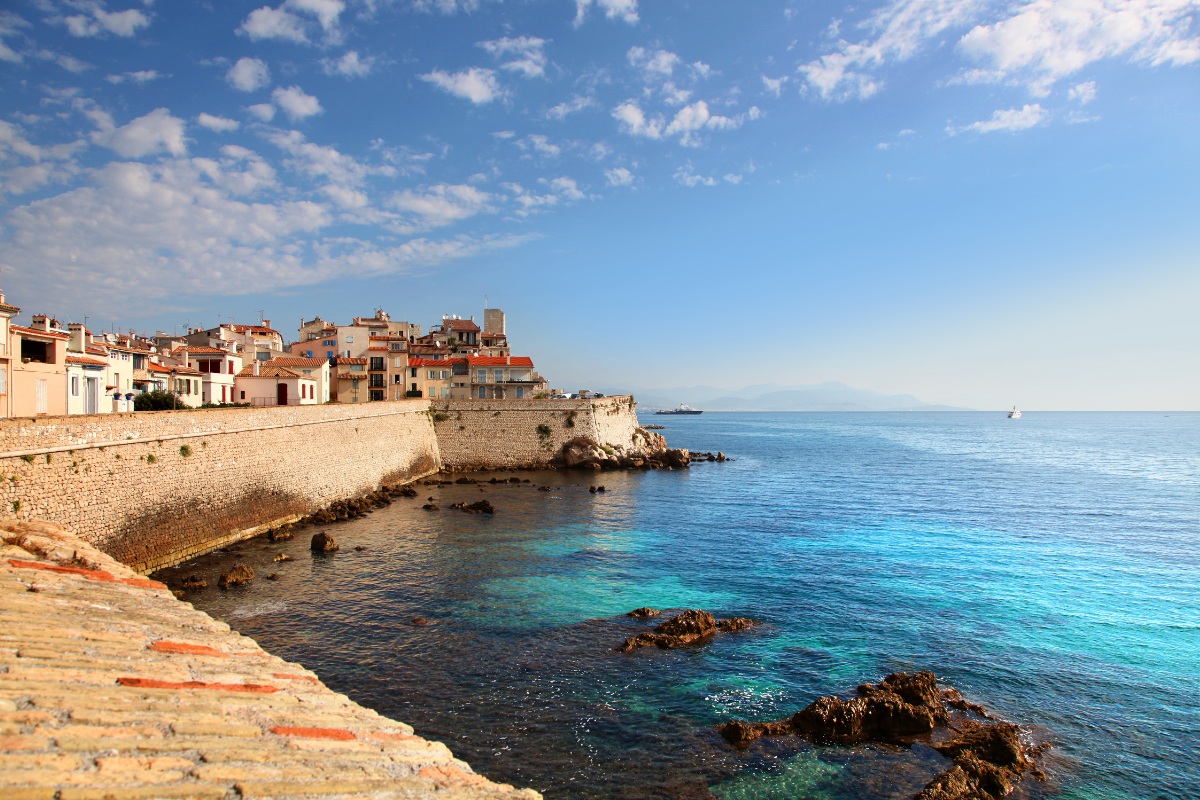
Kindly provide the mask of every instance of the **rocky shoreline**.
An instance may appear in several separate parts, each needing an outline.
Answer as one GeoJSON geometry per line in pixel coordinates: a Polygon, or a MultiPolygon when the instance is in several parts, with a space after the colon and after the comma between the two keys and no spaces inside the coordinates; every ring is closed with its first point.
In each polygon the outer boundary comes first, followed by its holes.
{"type": "Polygon", "coordinates": [[[1044,748],[1025,741],[1018,725],[995,719],[984,707],[967,702],[955,688],[939,688],[935,674],[924,671],[913,674],[891,673],[878,684],[861,684],[851,699],[825,695],[787,719],[770,722],[731,721],[718,726],[719,733],[732,745],[744,748],[760,737],[797,736],[819,744],[854,745],[864,743],[880,743],[907,747],[922,740],[939,753],[952,760],[952,764],[914,796],[914,800],[996,800],[1009,794],[1027,772],[1037,780],[1045,777],[1034,763],[1044,748]]]}

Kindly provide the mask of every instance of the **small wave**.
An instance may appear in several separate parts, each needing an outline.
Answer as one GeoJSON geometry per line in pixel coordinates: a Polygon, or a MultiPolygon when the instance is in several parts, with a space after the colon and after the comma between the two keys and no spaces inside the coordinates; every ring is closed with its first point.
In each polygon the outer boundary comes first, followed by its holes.
{"type": "Polygon", "coordinates": [[[281,613],[287,609],[288,605],[287,601],[269,601],[260,603],[242,606],[233,610],[226,615],[229,618],[251,618],[281,613]]]}

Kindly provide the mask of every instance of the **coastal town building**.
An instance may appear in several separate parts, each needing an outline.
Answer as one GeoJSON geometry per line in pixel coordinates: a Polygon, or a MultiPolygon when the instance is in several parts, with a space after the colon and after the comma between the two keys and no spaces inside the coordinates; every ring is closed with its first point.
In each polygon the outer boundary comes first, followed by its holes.
{"type": "Polygon", "coordinates": [[[138,395],[155,390],[174,393],[176,408],[243,403],[259,406],[397,401],[413,398],[515,400],[546,396],[547,381],[535,371],[532,357],[511,355],[503,310],[485,308],[483,329],[471,318],[447,314],[423,336],[419,325],[391,319],[381,308],[369,317],[355,317],[344,327],[318,317],[300,322],[301,341],[286,346],[267,318],[258,325],[222,324],[212,328],[190,328],[182,337],[159,331],[152,337],[112,332],[96,334],[80,322],[64,326],[48,315],[35,315],[27,327],[12,322],[21,309],[6,303],[0,292],[0,416],[107,414],[134,411],[138,395]]]}
{"type": "Polygon", "coordinates": [[[237,402],[260,406],[313,405],[318,403],[316,397],[317,383],[315,379],[278,364],[266,363],[255,360],[249,366],[242,369],[236,377],[237,402]]]}

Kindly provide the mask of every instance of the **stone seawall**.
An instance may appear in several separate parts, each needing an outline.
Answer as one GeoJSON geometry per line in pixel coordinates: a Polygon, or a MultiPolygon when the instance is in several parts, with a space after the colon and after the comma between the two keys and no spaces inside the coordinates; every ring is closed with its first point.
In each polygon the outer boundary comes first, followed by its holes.
{"type": "Polygon", "coordinates": [[[434,420],[443,466],[448,469],[538,468],[550,466],[566,442],[582,436],[613,448],[631,448],[635,446],[634,431],[637,427],[634,399],[630,395],[589,400],[441,400],[433,402],[434,420]]]}
{"type": "Polygon", "coordinates": [[[0,419],[0,515],[53,520],[141,574],[167,567],[386,485],[409,481],[440,470],[550,466],[566,442],[582,437],[616,453],[635,453],[647,440],[639,438],[632,396],[587,400],[437,401],[432,407],[424,400],[337,405],[192,410],[94,416],[0,419]]]}
{"type": "Polygon", "coordinates": [[[333,502],[369,492],[382,484],[403,482],[436,472],[441,462],[427,403],[415,400],[385,403],[157,412],[98,416],[0,420],[0,512],[21,519],[54,519],[116,559],[142,573],[151,572],[321,509],[333,502]]]}

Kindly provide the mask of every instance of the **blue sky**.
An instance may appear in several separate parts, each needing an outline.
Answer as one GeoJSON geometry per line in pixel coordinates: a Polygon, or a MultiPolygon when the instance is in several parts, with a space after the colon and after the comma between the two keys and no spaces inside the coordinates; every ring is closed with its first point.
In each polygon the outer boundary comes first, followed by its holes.
{"type": "Polygon", "coordinates": [[[830,380],[970,407],[1200,409],[1200,2],[1189,0],[900,0],[882,3],[581,0],[286,0],[276,3],[13,0],[0,15],[0,287],[26,312],[145,332],[265,316],[292,337],[301,316],[345,321],[378,308],[427,326],[447,313],[480,315],[485,297],[508,312],[510,339],[563,387],[806,384],[830,380]]]}

